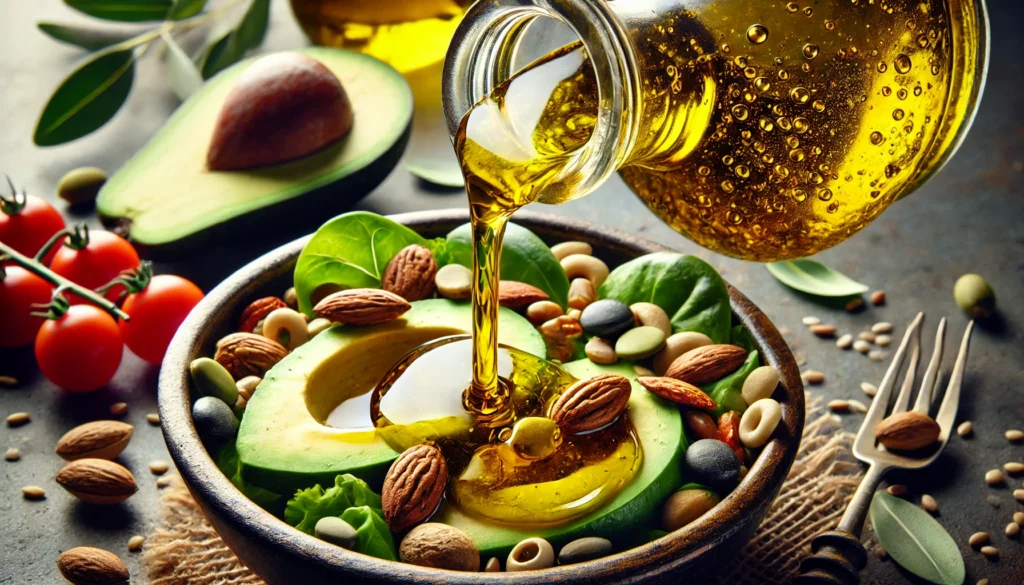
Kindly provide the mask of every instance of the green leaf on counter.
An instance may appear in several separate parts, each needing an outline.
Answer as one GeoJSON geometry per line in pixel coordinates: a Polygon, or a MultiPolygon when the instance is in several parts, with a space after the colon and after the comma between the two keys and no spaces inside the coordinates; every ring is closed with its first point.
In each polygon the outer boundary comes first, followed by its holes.
{"type": "Polygon", "coordinates": [[[365,482],[349,474],[336,476],[334,487],[325,490],[319,485],[297,492],[293,498],[288,501],[284,513],[284,518],[287,523],[308,534],[314,534],[316,523],[322,518],[332,516],[342,517],[343,513],[350,508],[366,506],[381,515],[381,498],[371,490],[365,482]]]}
{"type": "MultiPolygon", "coordinates": [[[[500,279],[516,281],[532,285],[547,293],[551,299],[563,308],[567,308],[569,283],[561,265],[550,249],[538,236],[528,229],[511,222],[506,227],[503,242],[500,269],[500,279]]],[[[465,224],[448,233],[447,248],[451,255],[451,263],[457,263],[472,268],[473,247],[472,232],[469,224],[465,224]]]]}
{"type": "Polygon", "coordinates": [[[167,18],[171,20],[182,20],[196,15],[204,9],[207,0],[173,0],[173,4],[167,13],[167,18]]]}
{"type": "Polygon", "coordinates": [[[183,101],[187,99],[201,87],[204,81],[194,63],[184,51],[174,40],[169,33],[164,32],[160,34],[166,45],[165,63],[167,64],[170,83],[176,95],[183,101]]]}
{"type": "Polygon", "coordinates": [[[139,22],[164,20],[172,6],[173,0],[65,0],[65,4],[72,8],[90,16],[102,19],[125,22],[139,22]]]}
{"type": "Polygon", "coordinates": [[[874,493],[870,509],[870,519],[880,544],[895,561],[908,571],[928,581],[941,585],[962,585],[965,578],[965,565],[956,542],[934,518],[916,505],[882,491],[874,493]]]}
{"type": "Polygon", "coordinates": [[[74,25],[63,24],[41,21],[36,24],[40,31],[58,41],[93,51],[105,48],[125,41],[134,37],[136,34],[120,31],[106,30],[74,25]]]}
{"type": "Polygon", "coordinates": [[[809,259],[799,259],[765,264],[768,270],[777,280],[794,289],[816,296],[834,297],[858,295],[868,291],[869,287],[857,282],[817,261],[809,259]]]}
{"type": "Polygon", "coordinates": [[[347,508],[339,517],[356,529],[358,540],[355,550],[363,554],[387,560],[396,561],[397,557],[393,536],[379,509],[375,509],[368,506],[361,506],[347,508]]]}
{"type": "Polygon", "coordinates": [[[616,299],[628,305],[639,302],[651,302],[661,307],[670,316],[674,332],[693,331],[704,333],[716,343],[728,343],[732,332],[730,302],[727,288],[723,280],[713,267],[696,257],[677,253],[662,252],[643,256],[626,263],[613,270],[599,290],[599,297],[616,299]]]}
{"type": "Polygon", "coordinates": [[[403,248],[412,244],[428,246],[428,242],[414,231],[385,217],[367,212],[350,212],[332,219],[317,230],[300,255],[295,270],[294,283],[301,311],[310,314],[312,309],[311,296],[318,287],[325,285],[336,285],[342,288],[380,288],[381,278],[388,262],[403,248]]]}
{"type": "Polygon", "coordinates": [[[748,406],[742,395],[742,386],[747,377],[760,365],[758,351],[751,351],[743,365],[734,372],[715,382],[702,386],[701,389],[713,399],[717,405],[714,414],[716,418],[727,411],[733,410],[742,414],[748,406]]]}
{"type": "Polygon", "coordinates": [[[89,134],[100,127],[113,117],[123,104],[132,88],[136,48],[115,46],[96,54],[68,76],[51,96],[40,117],[34,133],[34,143],[40,146],[50,146],[65,143],[89,134]]]}
{"type": "Polygon", "coordinates": [[[246,52],[261,45],[265,36],[269,20],[269,0],[252,0],[238,26],[219,35],[214,42],[207,46],[199,60],[198,65],[204,79],[208,79],[220,71],[237,62],[244,56],[246,52]]]}

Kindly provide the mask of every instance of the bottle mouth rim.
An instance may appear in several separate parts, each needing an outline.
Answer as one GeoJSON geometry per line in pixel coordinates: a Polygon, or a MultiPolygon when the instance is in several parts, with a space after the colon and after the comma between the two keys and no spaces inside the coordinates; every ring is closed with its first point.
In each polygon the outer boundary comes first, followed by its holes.
{"type": "Polygon", "coordinates": [[[442,80],[442,104],[450,136],[454,141],[465,114],[496,87],[515,75],[516,49],[530,22],[539,17],[551,18],[568,26],[580,41],[594,70],[598,96],[597,118],[589,141],[573,154],[555,181],[572,181],[578,197],[590,192],[617,170],[635,141],[634,115],[637,107],[637,67],[631,41],[625,27],[606,3],[589,0],[489,0],[475,3],[465,14],[452,39],[445,62],[442,80]]]}

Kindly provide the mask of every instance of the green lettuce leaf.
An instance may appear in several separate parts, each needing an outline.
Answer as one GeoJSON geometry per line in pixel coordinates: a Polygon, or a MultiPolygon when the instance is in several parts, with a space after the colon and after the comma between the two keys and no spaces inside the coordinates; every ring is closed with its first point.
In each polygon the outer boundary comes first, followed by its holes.
{"type": "Polygon", "coordinates": [[[341,514],[341,519],[357,530],[358,542],[355,551],[371,556],[387,560],[397,560],[395,545],[391,531],[382,517],[380,510],[366,506],[350,507],[341,514]]]}
{"type": "Polygon", "coordinates": [[[365,482],[349,474],[336,476],[334,487],[325,490],[319,485],[303,490],[299,490],[292,499],[288,501],[284,513],[284,518],[287,523],[308,534],[314,534],[315,525],[322,518],[332,516],[341,517],[348,508],[367,506],[381,515],[381,498],[371,490],[365,482]]]}

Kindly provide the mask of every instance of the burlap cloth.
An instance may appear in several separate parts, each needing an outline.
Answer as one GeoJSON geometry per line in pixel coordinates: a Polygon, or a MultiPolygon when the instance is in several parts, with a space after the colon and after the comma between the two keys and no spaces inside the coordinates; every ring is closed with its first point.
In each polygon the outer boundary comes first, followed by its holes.
{"type": "MultiPolygon", "coordinates": [[[[819,400],[808,400],[807,424],[799,453],[778,498],[755,536],[732,565],[731,573],[719,577],[718,582],[731,585],[784,585],[794,575],[802,559],[810,553],[810,542],[817,534],[836,525],[862,476],[861,466],[850,455],[852,435],[842,431],[838,418],[824,411],[819,400]]],[[[161,497],[163,522],[147,540],[144,558],[150,584],[155,585],[265,585],[262,581],[239,562],[206,520],[180,479],[176,479],[161,497]]]]}

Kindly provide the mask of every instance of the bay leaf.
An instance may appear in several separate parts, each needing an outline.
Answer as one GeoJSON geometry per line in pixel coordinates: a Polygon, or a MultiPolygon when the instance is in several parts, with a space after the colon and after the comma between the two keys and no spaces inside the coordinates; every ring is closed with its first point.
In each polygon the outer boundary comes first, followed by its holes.
{"type": "Polygon", "coordinates": [[[36,24],[40,31],[58,41],[80,47],[89,50],[99,50],[125,41],[134,37],[136,33],[111,30],[41,21],[36,24]]]}
{"type": "Polygon", "coordinates": [[[879,542],[893,560],[909,572],[933,583],[941,585],[962,585],[965,578],[965,565],[957,544],[941,525],[929,514],[915,505],[881,490],[874,494],[870,508],[870,519],[879,542]]]}
{"type": "Polygon", "coordinates": [[[160,34],[166,45],[167,49],[164,59],[168,69],[170,83],[177,96],[184,101],[202,86],[203,80],[202,76],[192,60],[168,33],[164,32],[160,34]]]}
{"type": "Polygon", "coordinates": [[[868,291],[869,287],[853,280],[841,273],[817,261],[805,258],[801,259],[770,263],[765,265],[769,272],[779,281],[792,288],[815,296],[834,297],[857,295],[868,291]]]}
{"type": "Polygon", "coordinates": [[[269,0],[252,0],[237,26],[216,36],[214,41],[207,46],[199,60],[199,69],[204,79],[208,79],[217,73],[240,60],[246,52],[261,45],[264,40],[269,20],[269,0]]]}
{"type": "Polygon", "coordinates": [[[172,6],[174,0],[65,0],[65,4],[72,8],[90,16],[102,19],[125,22],[139,22],[164,20],[172,6]]]}
{"type": "Polygon", "coordinates": [[[41,115],[34,132],[34,142],[40,146],[50,146],[65,143],[89,134],[100,127],[113,117],[123,104],[131,89],[134,76],[134,63],[137,55],[135,47],[126,47],[115,45],[95,54],[67,77],[50,98],[41,115]]]}
{"type": "Polygon", "coordinates": [[[206,4],[206,0],[173,0],[173,3],[167,14],[167,18],[171,20],[180,20],[192,17],[202,11],[206,4]]]}

